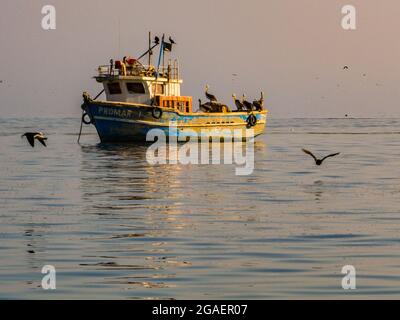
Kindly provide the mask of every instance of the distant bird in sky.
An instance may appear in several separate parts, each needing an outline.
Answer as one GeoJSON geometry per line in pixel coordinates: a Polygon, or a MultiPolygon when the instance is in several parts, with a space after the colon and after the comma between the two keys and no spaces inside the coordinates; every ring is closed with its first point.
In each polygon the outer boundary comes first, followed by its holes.
{"type": "Polygon", "coordinates": [[[208,99],[212,102],[217,102],[217,100],[216,96],[208,92],[209,88],[208,83],[205,88],[205,94],[208,99]]]}
{"type": "Polygon", "coordinates": [[[343,70],[348,70],[349,68],[346,64],[343,68],[343,70]]]}
{"type": "Polygon", "coordinates": [[[158,36],[155,36],[154,41],[155,44],[159,44],[160,40],[158,36]]]}
{"type": "Polygon", "coordinates": [[[176,42],[170,37],[172,36],[169,36],[169,40],[171,44],[176,44],[176,42]]]}
{"type": "Polygon", "coordinates": [[[238,111],[242,111],[246,108],[245,107],[242,102],[238,99],[237,98],[235,94],[232,94],[232,96],[238,111]]]}
{"type": "Polygon", "coordinates": [[[316,158],[312,152],[305,149],[302,149],[303,152],[311,156],[314,160],[316,165],[321,165],[324,160],[330,157],[332,157],[340,154],[341,153],[336,153],[328,155],[321,159],[316,158]]]}
{"type": "Polygon", "coordinates": [[[46,147],[46,145],[45,140],[49,139],[41,132],[27,132],[21,136],[21,138],[26,137],[29,143],[33,148],[34,146],[34,141],[35,139],[39,141],[42,145],[46,147]]]}
{"type": "Polygon", "coordinates": [[[247,110],[252,110],[253,108],[253,104],[250,102],[246,100],[246,96],[244,93],[242,96],[242,102],[244,106],[245,106],[247,110]]]}

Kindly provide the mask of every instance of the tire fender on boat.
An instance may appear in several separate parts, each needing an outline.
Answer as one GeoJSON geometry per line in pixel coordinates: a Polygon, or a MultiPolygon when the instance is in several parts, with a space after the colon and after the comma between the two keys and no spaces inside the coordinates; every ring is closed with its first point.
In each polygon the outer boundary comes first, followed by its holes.
{"type": "Polygon", "coordinates": [[[248,117],[246,121],[247,123],[247,127],[250,128],[256,125],[257,123],[257,119],[256,117],[252,112],[248,117]]]}
{"type": "Polygon", "coordinates": [[[158,107],[154,107],[152,110],[152,115],[155,119],[159,119],[161,118],[163,113],[162,109],[158,107]]]}
{"type": "Polygon", "coordinates": [[[90,118],[90,116],[89,116],[87,112],[83,112],[82,117],[82,122],[87,125],[92,124],[92,120],[90,118]],[[88,116],[89,118],[87,121],[86,116],[88,116]]]}

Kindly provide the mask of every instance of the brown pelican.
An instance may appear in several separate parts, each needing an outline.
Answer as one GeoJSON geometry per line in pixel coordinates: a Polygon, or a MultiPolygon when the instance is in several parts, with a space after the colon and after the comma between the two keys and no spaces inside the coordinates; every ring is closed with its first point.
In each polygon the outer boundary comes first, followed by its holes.
{"type": "Polygon", "coordinates": [[[208,103],[202,104],[202,103],[201,99],[198,99],[199,105],[199,109],[204,112],[210,112],[212,109],[210,103],[208,103]]]}
{"type": "Polygon", "coordinates": [[[261,92],[261,96],[259,100],[255,100],[253,101],[253,105],[255,108],[255,110],[259,111],[263,110],[263,105],[264,101],[263,92],[261,92]]]}
{"type": "Polygon", "coordinates": [[[24,134],[20,137],[26,137],[29,143],[33,148],[34,146],[34,141],[35,139],[39,141],[40,143],[46,147],[45,139],[46,141],[48,138],[44,136],[45,135],[41,132],[28,132],[24,134]]]}
{"type": "Polygon", "coordinates": [[[235,94],[232,94],[232,96],[238,111],[242,111],[246,108],[245,107],[242,102],[238,99],[237,98],[235,94]]]}
{"type": "Polygon", "coordinates": [[[317,159],[313,154],[313,153],[305,149],[302,149],[303,152],[313,157],[314,160],[316,165],[318,165],[318,166],[322,164],[322,163],[326,158],[335,156],[340,154],[341,153],[336,153],[328,155],[321,159],[317,159]]]}
{"type": "Polygon", "coordinates": [[[243,94],[242,99],[242,103],[245,107],[245,108],[250,111],[254,108],[253,107],[252,103],[248,102],[250,101],[245,100],[246,98],[245,94],[243,94]]]}
{"type": "Polygon", "coordinates": [[[205,93],[206,97],[211,101],[209,102],[217,102],[217,97],[216,99],[215,95],[208,93],[209,86],[207,84],[205,88],[205,93]]]}

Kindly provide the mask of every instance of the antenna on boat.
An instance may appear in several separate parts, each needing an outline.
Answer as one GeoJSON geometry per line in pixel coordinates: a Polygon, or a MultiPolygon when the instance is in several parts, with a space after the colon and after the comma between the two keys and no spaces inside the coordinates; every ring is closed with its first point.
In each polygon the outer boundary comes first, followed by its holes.
{"type": "Polygon", "coordinates": [[[161,61],[161,57],[164,53],[164,42],[165,34],[163,34],[161,42],[159,55],[158,58],[157,68],[155,82],[154,89],[153,98],[151,102],[152,107],[153,106],[155,101],[155,97],[157,92],[157,82],[159,75],[159,69],[161,61]]]}
{"type": "MultiPolygon", "coordinates": [[[[145,56],[149,54],[150,55],[154,54],[153,53],[152,50],[157,46],[159,45],[159,38],[156,36],[154,40],[154,44],[155,45],[151,46],[151,38],[149,38],[149,49],[137,58],[137,60],[139,60],[145,56]]],[[[150,62],[150,58],[149,56],[149,60],[150,62]]],[[[150,31],[149,34],[150,36],[150,31]]]]}
{"type": "Polygon", "coordinates": [[[149,31],[148,46],[149,44],[148,51],[149,55],[148,64],[150,68],[151,65],[151,58],[152,54],[151,43],[151,31],[149,31]]]}

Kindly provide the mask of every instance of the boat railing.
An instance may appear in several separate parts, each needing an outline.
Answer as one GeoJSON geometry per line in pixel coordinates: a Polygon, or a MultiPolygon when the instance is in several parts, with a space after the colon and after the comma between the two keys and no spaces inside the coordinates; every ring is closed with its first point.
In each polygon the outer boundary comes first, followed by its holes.
{"type": "MultiPolygon", "coordinates": [[[[107,65],[100,65],[97,70],[98,74],[98,77],[123,76],[144,76],[153,77],[157,76],[157,72],[156,68],[152,65],[147,65],[137,64],[132,66],[126,65],[125,67],[117,68],[115,66],[107,65]]],[[[160,66],[158,70],[158,76],[167,78],[170,80],[179,80],[179,67],[176,59],[172,64],[170,60],[167,66],[160,66]]]]}

